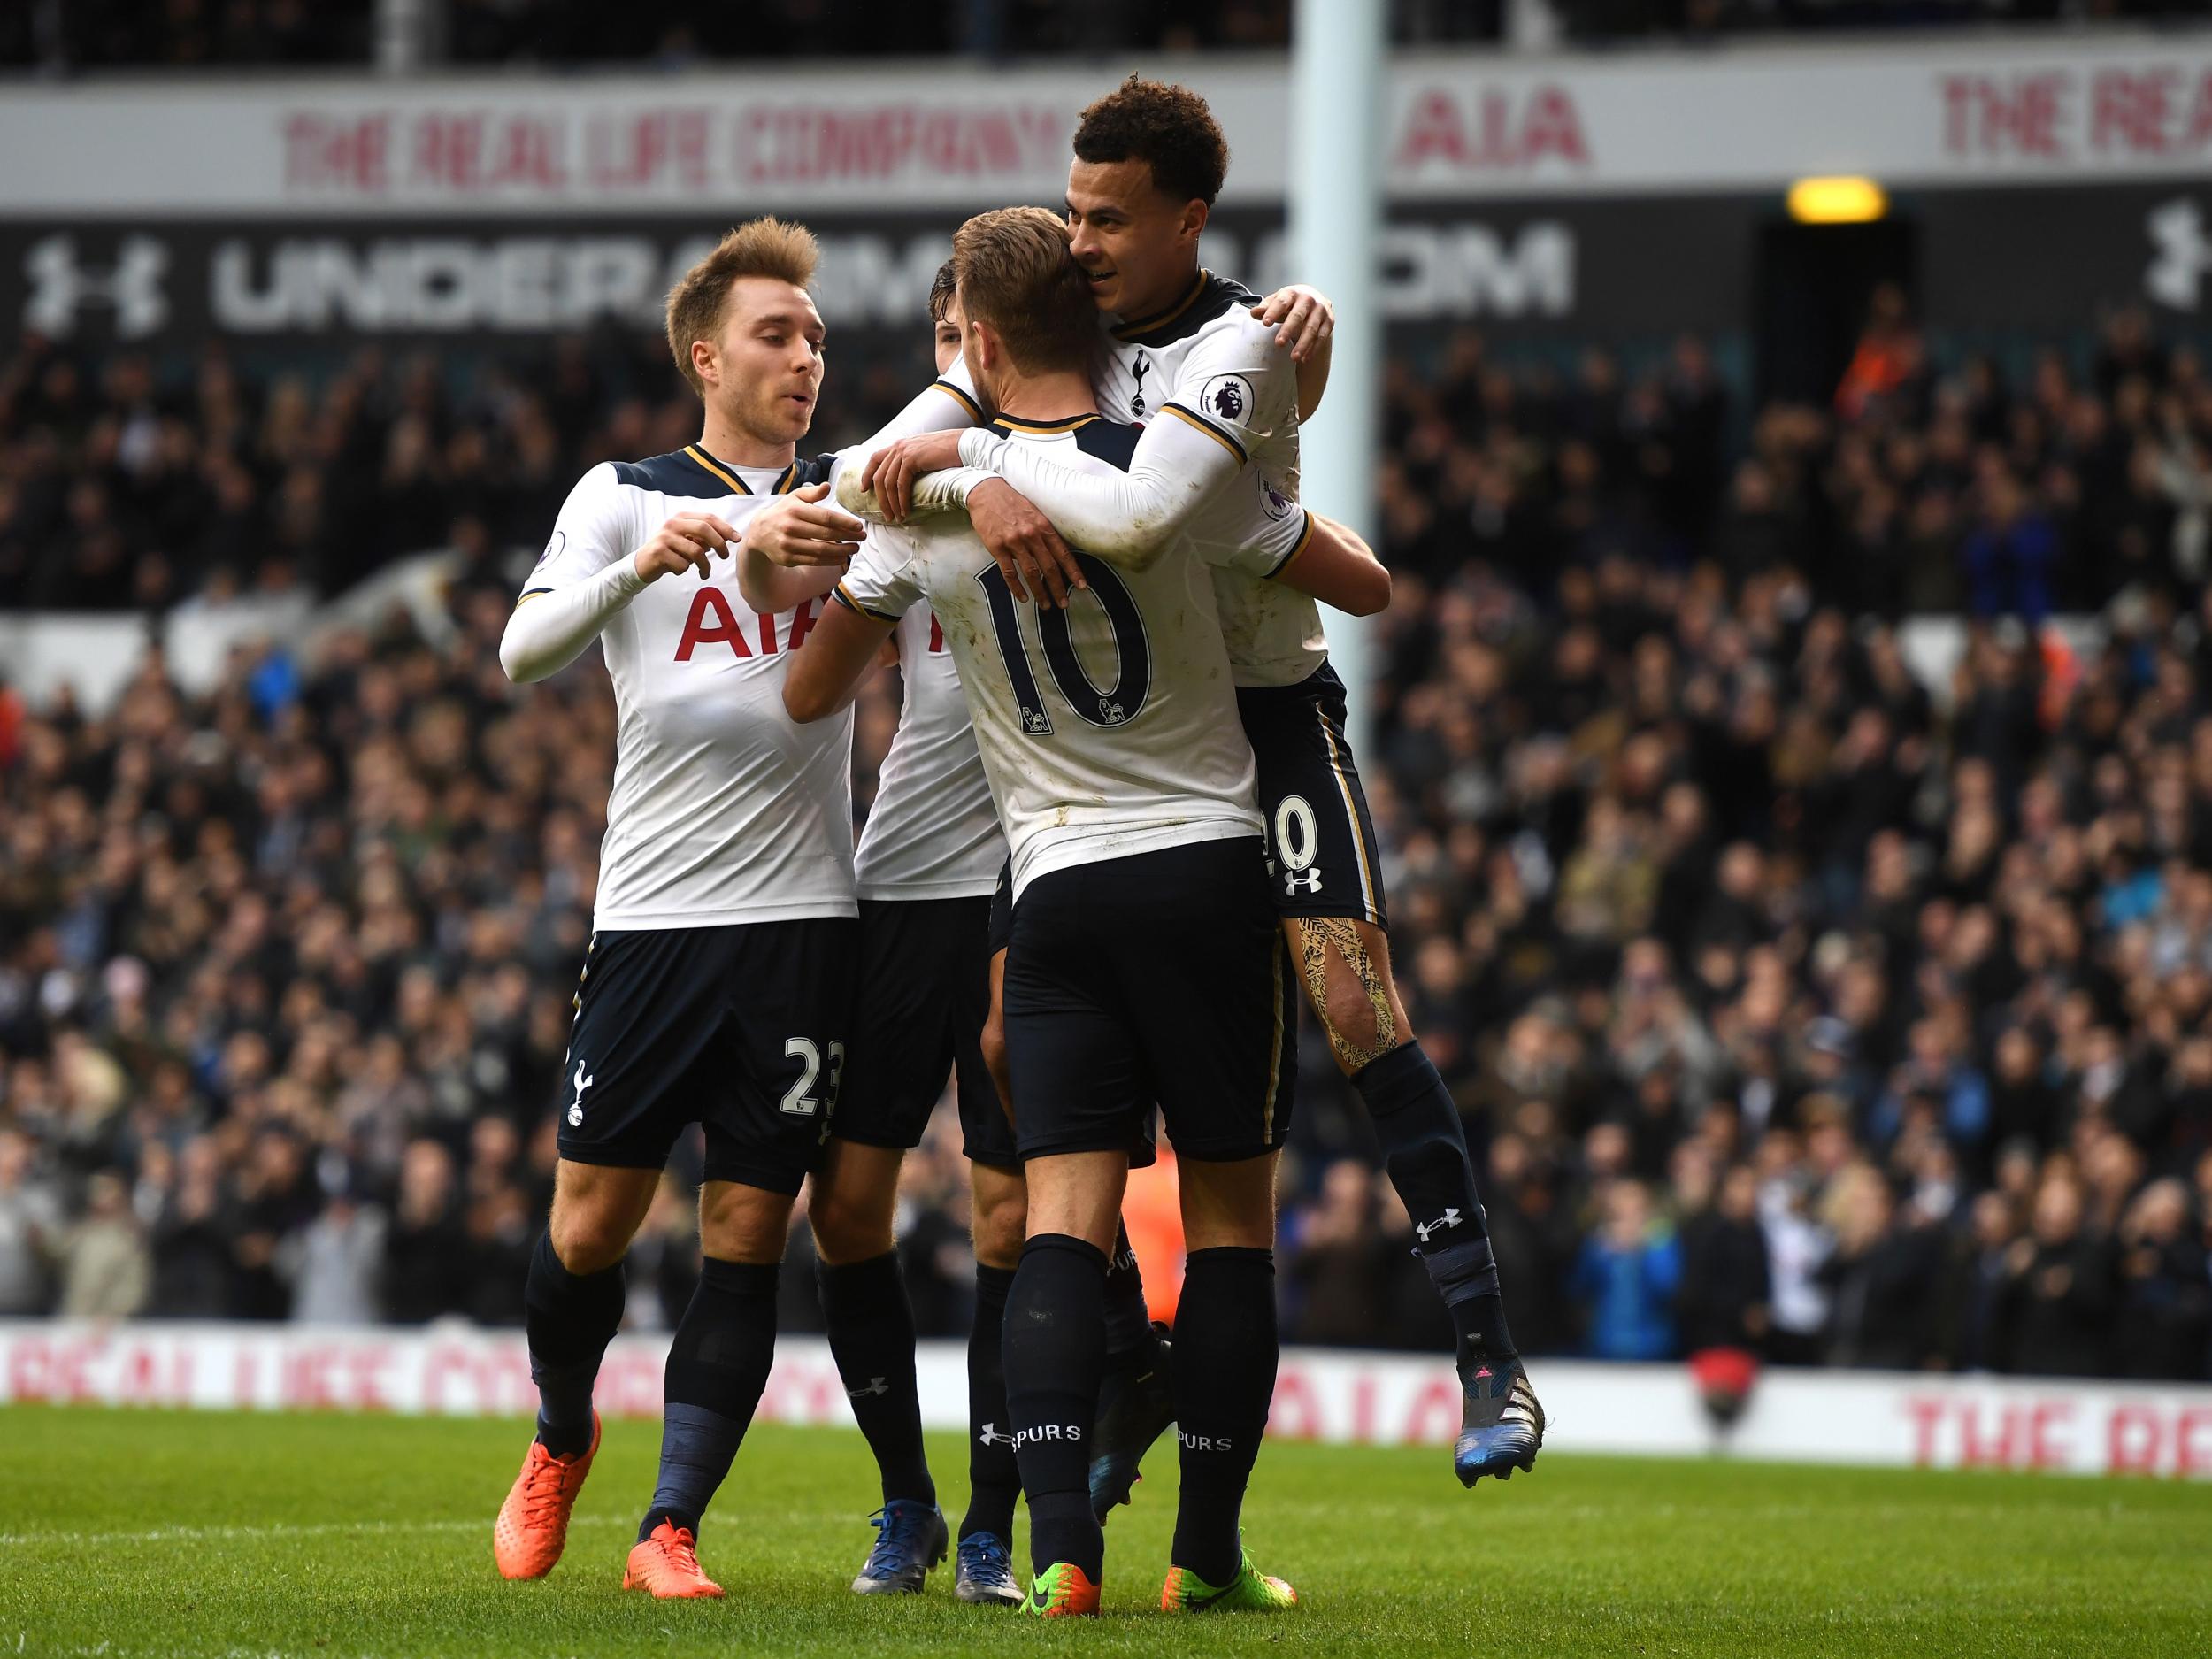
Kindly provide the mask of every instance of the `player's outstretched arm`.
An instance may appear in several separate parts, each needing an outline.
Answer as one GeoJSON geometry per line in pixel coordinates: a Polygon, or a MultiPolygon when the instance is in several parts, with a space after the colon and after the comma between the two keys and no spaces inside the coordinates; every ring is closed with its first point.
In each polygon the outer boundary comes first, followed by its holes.
{"type": "MultiPolygon", "coordinates": [[[[973,429],[961,436],[960,455],[968,466],[995,474],[1042,512],[1066,541],[1115,564],[1141,570],[1155,561],[1210,496],[1242,468],[1248,457],[1235,440],[1171,406],[1144,429],[1126,473],[1113,474],[1077,469],[1053,458],[1047,448],[973,429]]],[[[983,487],[974,484],[966,490],[971,507],[983,487]]]]}
{"type": "Polygon", "coordinates": [[[1377,614],[1387,607],[1392,592],[1391,575],[1363,538],[1350,527],[1317,514],[1310,516],[1311,533],[1277,571],[1273,579],[1356,617],[1377,614]]]}
{"type": "Polygon", "coordinates": [[[1050,607],[1065,607],[1068,591],[1089,585],[1065,541],[1045,514],[993,474],[958,466],[957,433],[947,431],[899,441],[861,459],[855,451],[839,471],[836,488],[840,505],[876,523],[900,524],[915,516],[956,511],[965,511],[975,534],[1003,572],[1018,602],[1034,599],[1050,607]]]}
{"type": "Polygon", "coordinates": [[[586,574],[561,581],[558,569],[548,572],[548,584],[526,589],[505,627],[499,651],[503,666],[512,681],[527,684],[548,678],[581,655],[609,621],[651,582],[679,571],[692,570],[703,579],[715,556],[727,556],[738,533],[726,521],[712,514],[680,514],[672,518],[639,549],[586,574]]]}
{"type": "Polygon", "coordinates": [[[832,590],[859,547],[867,526],[826,502],[831,486],[818,483],[772,499],[749,519],[737,557],[740,595],[747,605],[761,614],[779,614],[832,590]]]}
{"type": "Polygon", "coordinates": [[[893,629],[897,618],[865,612],[841,589],[787,664],[782,693],[787,711],[795,722],[807,724],[838,713],[851,703],[858,685],[893,629]]]}

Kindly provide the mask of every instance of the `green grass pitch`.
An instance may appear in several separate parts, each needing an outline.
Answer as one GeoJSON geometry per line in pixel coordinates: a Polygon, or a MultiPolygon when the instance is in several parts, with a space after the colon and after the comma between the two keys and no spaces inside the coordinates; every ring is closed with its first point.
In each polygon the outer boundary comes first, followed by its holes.
{"type": "MultiPolygon", "coordinates": [[[[948,1566],[921,1599],[863,1600],[846,1590],[872,1537],[872,1469],[856,1432],[757,1429],[706,1526],[702,1559],[731,1593],[721,1603],[657,1603],[617,1588],[637,1511],[649,1496],[658,1432],[645,1422],[611,1425],[559,1569],[542,1583],[503,1584],[491,1566],[488,1530],[528,1432],[521,1422],[16,1409],[0,1411],[0,1654],[460,1656],[998,1654],[1661,1655],[2052,1655],[2080,1659],[2212,1655],[2212,1486],[2023,1476],[1883,1472],[1546,1455],[1532,1476],[1463,1492],[1440,1451],[1270,1445],[1247,1511],[1247,1540],[1262,1566],[1296,1583],[1307,1604],[1297,1614],[1171,1620],[1156,1612],[1173,1501],[1171,1450],[1108,1530],[1107,1617],[1096,1624],[1048,1625],[953,1601],[948,1566]]],[[[931,1446],[956,1520],[965,1472],[959,1439],[943,1435],[931,1446]]]]}

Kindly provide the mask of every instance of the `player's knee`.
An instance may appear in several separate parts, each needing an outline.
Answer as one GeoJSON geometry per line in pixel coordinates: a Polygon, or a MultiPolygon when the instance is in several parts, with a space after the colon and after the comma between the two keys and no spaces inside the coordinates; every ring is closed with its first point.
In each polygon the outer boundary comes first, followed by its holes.
{"type": "Polygon", "coordinates": [[[1024,1245],[1026,1227],[1026,1205],[1018,1194],[977,1203],[974,1210],[972,1231],[975,1256],[983,1264],[1010,1268],[1018,1263],[1024,1245]]]}
{"type": "Polygon", "coordinates": [[[1332,1048],[1342,1063],[1352,1060],[1345,1069],[1353,1071],[1400,1041],[1386,1006],[1379,1007],[1366,987],[1348,973],[1331,975],[1320,1011],[1333,1040],[1332,1048]]]}
{"type": "Polygon", "coordinates": [[[630,1239],[618,1217],[593,1206],[557,1207],[548,1225],[555,1255],[568,1273],[581,1276],[602,1271],[624,1259],[630,1239]]]}
{"type": "Polygon", "coordinates": [[[893,1219],[895,1193],[887,1195],[889,1202],[875,1202],[875,1194],[833,1189],[826,1193],[818,1189],[810,1199],[807,1212],[820,1259],[834,1264],[851,1263],[883,1254],[895,1247],[893,1219]]]}
{"type": "Polygon", "coordinates": [[[705,1255],[724,1261],[758,1263],[781,1260],[788,1233],[793,1201],[792,1196],[737,1183],[710,1181],[703,1192],[699,1214],[701,1244],[705,1255]]]}

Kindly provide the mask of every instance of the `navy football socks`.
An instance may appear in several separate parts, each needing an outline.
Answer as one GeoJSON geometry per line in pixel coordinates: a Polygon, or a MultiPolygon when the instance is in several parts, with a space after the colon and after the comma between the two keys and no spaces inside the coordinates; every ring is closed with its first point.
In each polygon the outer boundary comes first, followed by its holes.
{"type": "Polygon", "coordinates": [[[1171,1367],[1180,1451],[1180,1492],[1171,1560],[1213,1586],[1225,1586],[1235,1578],[1242,1561],[1239,1528],[1240,1508],[1271,1409],[1279,1356],[1272,1251],[1255,1248],[1216,1248],[1190,1253],[1179,1305],[1171,1367]]]}
{"type": "Polygon", "coordinates": [[[1068,1234],[1040,1234],[1028,1240],[1009,1294],[1003,1325],[1004,1378],[1021,1486],[1028,1499],[1032,1567],[1040,1573],[1057,1562],[1073,1563],[1095,1583],[1102,1579],[1103,1532],[1091,1509],[1088,1481],[1100,1373],[1104,1361],[1103,1302],[1107,1257],[1096,1247],[1068,1234]]]}
{"type": "Polygon", "coordinates": [[[642,1542],[664,1519],[697,1534],[703,1512],[726,1477],[762,1394],[772,1363],[776,1333],[777,1263],[738,1263],[707,1257],[697,1287],[673,1334],[665,1370],[663,1440],[658,1475],[651,1505],[637,1533],[642,1542]]]}
{"type": "Polygon", "coordinates": [[[958,1528],[959,1539],[981,1532],[1006,1540],[1011,1539],[1015,1506],[1020,1492],[1012,1425],[1009,1417],[1002,1342],[1007,1300],[1016,1271],[979,1263],[976,1269],[976,1306],[967,1351],[970,1415],[969,1463],[971,1501],[958,1528]]]}
{"type": "Polygon", "coordinates": [[[605,1350],[619,1326],[625,1305],[625,1282],[621,1263],[590,1275],[572,1275],[559,1263],[548,1230],[539,1234],[528,1264],[525,1294],[526,1329],[532,1377],[541,1396],[536,1436],[556,1456],[574,1456],[588,1450],[591,1440],[593,1391],[605,1350]]]}
{"type": "Polygon", "coordinates": [[[1463,1376],[1484,1360],[1510,1360],[1516,1353],[1505,1317],[1498,1277],[1459,1113],[1436,1069],[1417,1043],[1409,1042],[1380,1056],[1351,1076],[1350,1081],[1365,1102],[1385,1155],[1386,1169],[1416,1225],[1416,1251],[1446,1305],[1457,1335],[1457,1363],[1463,1376]]]}
{"type": "Polygon", "coordinates": [[[827,1340],[856,1420],[879,1463],[883,1501],[910,1500],[933,1505],[937,1497],[924,1451],[917,1383],[913,1317],[895,1250],[864,1261],[834,1266],[817,1261],[817,1279],[827,1340]]]}

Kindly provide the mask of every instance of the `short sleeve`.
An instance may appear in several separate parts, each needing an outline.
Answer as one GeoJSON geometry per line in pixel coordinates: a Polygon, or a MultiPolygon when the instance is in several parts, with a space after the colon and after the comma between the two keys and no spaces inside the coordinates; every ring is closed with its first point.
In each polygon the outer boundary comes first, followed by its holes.
{"type": "Polygon", "coordinates": [[[1313,518],[1294,497],[1292,489],[1272,479],[1260,465],[1252,465],[1210,501],[1189,533],[1202,557],[1213,565],[1258,579],[1271,578],[1280,572],[1312,537],[1313,518]]]}
{"type": "Polygon", "coordinates": [[[549,542],[523,585],[523,597],[564,587],[592,576],[634,550],[643,539],[637,530],[631,497],[618,482],[613,464],[603,463],[591,468],[573,487],[560,511],[549,542]]]}
{"type": "Polygon", "coordinates": [[[921,597],[916,566],[917,548],[910,533],[887,526],[872,526],[834,591],[835,598],[862,614],[883,621],[895,621],[921,597]]]}
{"type": "Polygon", "coordinates": [[[1184,358],[1163,414],[1195,426],[1228,447],[1240,463],[1248,461],[1263,442],[1296,429],[1295,365],[1286,349],[1275,346],[1273,331],[1240,309],[1203,335],[1184,358]]]}

